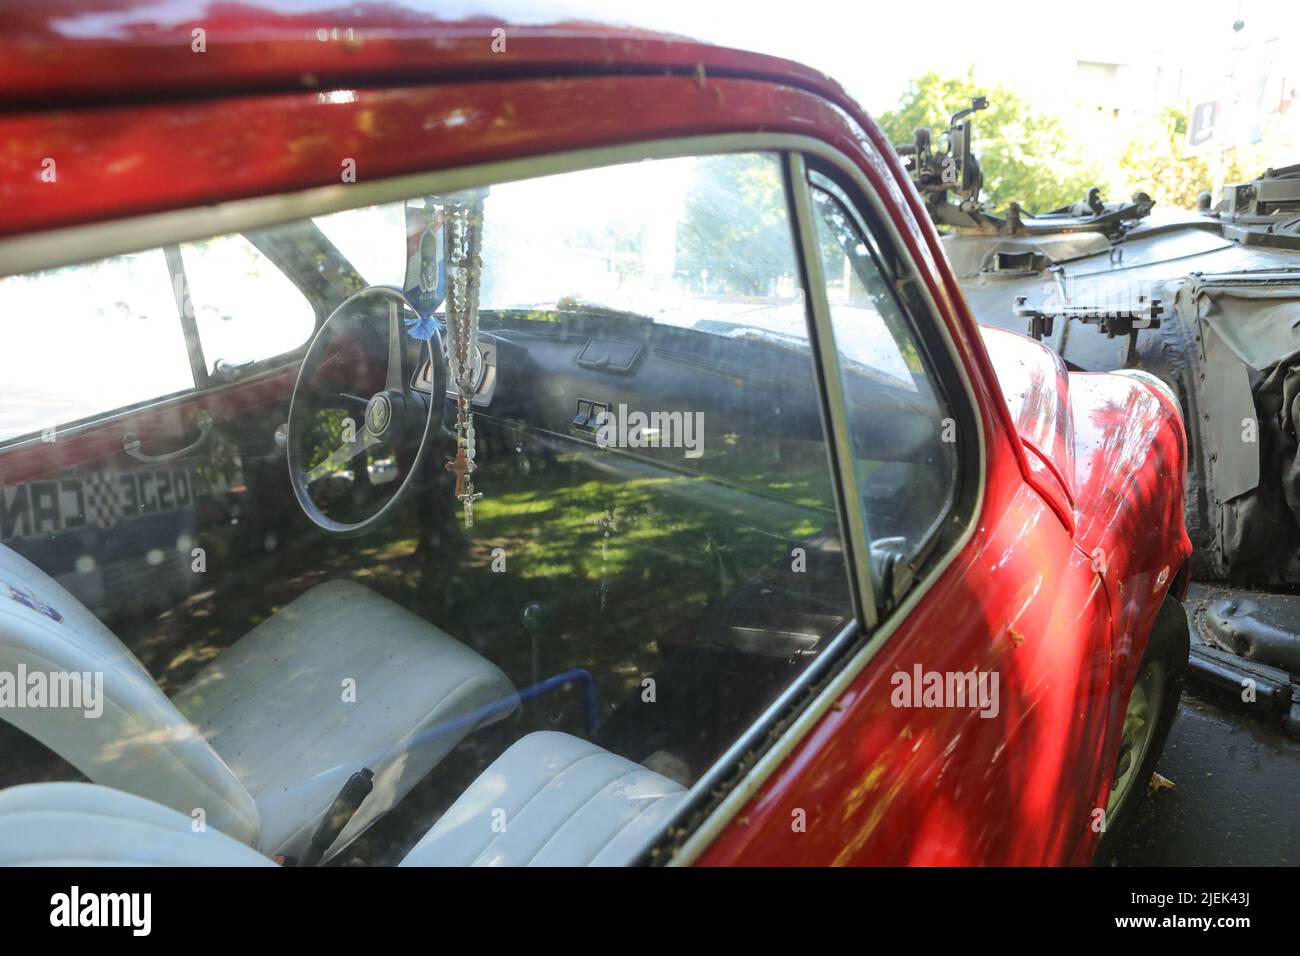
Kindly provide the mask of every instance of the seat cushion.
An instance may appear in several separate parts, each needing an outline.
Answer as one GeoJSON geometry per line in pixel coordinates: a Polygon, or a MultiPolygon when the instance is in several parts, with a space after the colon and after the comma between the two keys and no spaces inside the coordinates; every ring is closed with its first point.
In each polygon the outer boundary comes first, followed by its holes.
{"type": "Polygon", "coordinates": [[[579,738],[555,732],[537,732],[524,737],[509,748],[475,780],[404,859],[401,866],[532,865],[542,866],[625,865],[687,792],[678,783],[579,738]]]}
{"type": "Polygon", "coordinates": [[[121,791],[89,783],[45,783],[16,786],[0,792],[0,866],[274,866],[274,862],[211,826],[195,833],[193,818],[149,800],[121,791]]]}
{"type": "Polygon", "coordinates": [[[317,825],[349,776],[365,766],[375,771],[374,788],[326,857],[337,852],[405,794],[474,728],[506,716],[519,705],[514,686],[496,666],[426,621],[355,582],[338,580],[319,585],[290,603],[212,661],[174,700],[253,795],[262,824],[257,846],[263,853],[302,856],[317,825]]]}

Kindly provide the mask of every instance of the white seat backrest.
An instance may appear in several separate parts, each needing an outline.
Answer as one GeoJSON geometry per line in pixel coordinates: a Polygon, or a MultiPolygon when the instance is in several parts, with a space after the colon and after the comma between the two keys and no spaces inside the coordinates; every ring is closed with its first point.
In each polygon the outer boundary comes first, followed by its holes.
{"type": "Polygon", "coordinates": [[[250,844],[256,840],[260,824],[255,801],[232,771],[164,694],[141,663],[104,624],[46,573],[7,547],[0,545],[0,716],[43,743],[95,782],[143,796],[189,814],[201,809],[208,825],[250,844]],[[48,694],[44,704],[32,695],[35,686],[61,684],[64,691],[73,689],[73,674],[80,683],[82,707],[50,706],[68,701],[48,694]]]}
{"type": "Polygon", "coordinates": [[[517,741],[481,773],[404,858],[400,866],[589,866],[623,865],[632,861],[650,836],[687,795],[683,785],[589,742],[563,733],[544,731],[530,734],[517,741]]]}

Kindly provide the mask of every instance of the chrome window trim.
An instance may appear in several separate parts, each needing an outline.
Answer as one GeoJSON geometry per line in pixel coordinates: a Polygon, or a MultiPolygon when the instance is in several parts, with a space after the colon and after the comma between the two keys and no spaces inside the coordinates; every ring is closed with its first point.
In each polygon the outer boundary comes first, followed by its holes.
{"type": "MultiPolygon", "coordinates": [[[[359,207],[403,200],[414,195],[451,192],[476,186],[647,160],[731,152],[798,153],[823,159],[852,181],[871,205],[902,258],[910,263],[916,279],[921,276],[882,200],[853,160],[824,141],[800,134],[738,133],[651,140],[494,162],[352,184],[330,186],[52,230],[0,240],[0,278],[270,226],[359,207]]],[[[793,681],[690,790],[690,796],[645,845],[647,850],[661,842],[701,797],[706,798],[783,717],[792,717],[776,740],[674,852],[670,864],[687,865],[699,856],[856,678],[974,535],[985,492],[986,447],[979,407],[967,369],[945,322],[936,323],[976,422],[977,468],[967,480],[976,482],[970,519],[948,549],[936,558],[905,599],[846,661],[842,655],[864,636],[854,620],[833,638],[817,660],[793,681]],[[786,712],[831,670],[826,686],[795,715],[786,712]]],[[[932,316],[940,313],[927,285],[921,280],[918,285],[932,316]]],[[[28,446],[23,441],[5,452],[28,446]]]]}
{"type": "Polygon", "coordinates": [[[807,182],[808,176],[802,153],[789,151],[785,158],[785,172],[799,259],[807,286],[807,305],[812,349],[817,368],[824,427],[831,451],[843,538],[851,575],[856,585],[855,612],[868,632],[874,631],[879,620],[870,568],[868,539],[853,462],[854,450],[844,403],[844,392],[821,259],[817,251],[816,227],[807,182]]]}
{"type": "Polygon", "coordinates": [[[808,147],[820,141],[799,135],[757,133],[671,138],[568,151],[348,184],[339,184],[286,193],[61,228],[0,239],[0,278],[224,235],[260,229],[335,212],[396,201],[423,194],[452,192],[477,186],[654,159],[685,157],[704,153],[809,151],[808,147]]]}

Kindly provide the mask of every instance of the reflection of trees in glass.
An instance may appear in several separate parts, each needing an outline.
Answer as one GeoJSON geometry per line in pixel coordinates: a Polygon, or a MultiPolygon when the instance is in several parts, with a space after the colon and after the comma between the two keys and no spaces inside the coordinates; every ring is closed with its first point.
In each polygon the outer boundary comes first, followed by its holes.
{"type": "Polygon", "coordinates": [[[527,600],[545,599],[561,619],[571,619],[595,646],[609,646],[635,621],[646,642],[675,628],[686,627],[706,608],[790,553],[791,547],[835,527],[828,476],[821,443],[805,443],[809,466],[752,476],[759,495],[737,487],[734,495],[698,494],[695,489],[715,488],[708,479],[665,472],[653,477],[615,479],[566,456],[543,475],[511,476],[495,470],[484,473],[484,484],[493,490],[475,508],[475,534],[493,547],[504,547],[516,562],[509,581],[493,581],[489,604],[521,607],[527,600]]]}
{"type": "Polygon", "coordinates": [[[252,244],[269,256],[274,255],[289,265],[303,293],[313,305],[318,315],[327,316],[349,296],[367,287],[367,283],[356,266],[339,251],[312,220],[245,233],[252,244]]]}
{"type": "MultiPolygon", "coordinates": [[[[391,443],[381,443],[350,459],[333,464],[320,478],[309,485],[309,494],[318,507],[331,518],[347,522],[354,522],[370,516],[397,487],[396,483],[375,485],[368,477],[370,465],[393,454],[391,443]]],[[[293,440],[301,442],[305,467],[309,469],[319,466],[352,437],[360,437],[364,425],[359,415],[340,408],[325,407],[313,410],[302,418],[301,433],[293,440]],[[344,430],[348,418],[352,418],[352,428],[344,430]]]]}
{"type": "Polygon", "coordinates": [[[646,227],[645,223],[634,223],[623,220],[611,220],[603,223],[600,229],[581,226],[567,231],[562,238],[562,245],[574,253],[583,252],[609,261],[611,270],[617,274],[621,283],[640,277],[645,273],[645,247],[646,227]]]}
{"type": "Polygon", "coordinates": [[[776,294],[776,280],[794,272],[791,232],[786,212],[780,169],[774,156],[746,154],[711,157],[699,161],[697,178],[686,200],[685,218],[677,233],[677,268],[690,289],[701,292],[763,296],[776,294]]]}
{"type": "Polygon", "coordinates": [[[225,427],[215,427],[209,435],[204,453],[198,457],[193,467],[195,491],[200,494],[227,490],[241,480],[242,461],[238,444],[225,427]]]}
{"type": "MultiPolygon", "coordinates": [[[[345,410],[334,408],[321,408],[303,419],[302,435],[295,436],[295,440],[300,441],[304,454],[302,460],[307,463],[307,467],[313,467],[321,462],[344,443],[344,424],[349,415],[345,410]]],[[[362,426],[360,422],[354,420],[353,427],[359,432],[362,426]]],[[[338,470],[343,470],[343,465],[338,470]]]]}

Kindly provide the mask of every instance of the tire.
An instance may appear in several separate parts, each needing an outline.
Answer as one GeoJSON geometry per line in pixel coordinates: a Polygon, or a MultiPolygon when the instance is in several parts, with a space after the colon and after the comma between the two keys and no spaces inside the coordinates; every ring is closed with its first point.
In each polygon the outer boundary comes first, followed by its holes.
{"type": "Polygon", "coordinates": [[[1152,776],[1177,713],[1188,665],[1190,642],[1188,619],[1181,602],[1169,594],[1161,605],[1134,683],[1125,704],[1125,745],[1129,743],[1130,721],[1137,723],[1131,710],[1143,710],[1141,701],[1150,694],[1153,686],[1159,686],[1158,701],[1147,702],[1146,713],[1155,712],[1149,734],[1142,738],[1140,754],[1137,746],[1122,746],[1112,783],[1111,804],[1106,809],[1106,823],[1093,862],[1103,865],[1109,862],[1123,841],[1145,799],[1147,786],[1152,776]],[[1137,767],[1130,773],[1126,770],[1135,762],[1137,767]]]}

